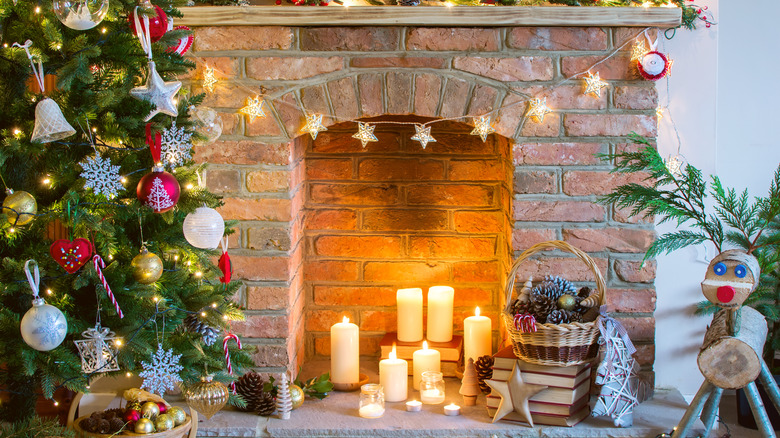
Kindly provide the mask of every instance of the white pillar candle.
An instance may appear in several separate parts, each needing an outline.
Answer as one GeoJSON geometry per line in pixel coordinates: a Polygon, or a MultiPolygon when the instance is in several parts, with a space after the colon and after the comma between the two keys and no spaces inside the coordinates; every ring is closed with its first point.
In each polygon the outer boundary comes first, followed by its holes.
{"type": "Polygon", "coordinates": [[[422,289],[418,288],[410,288],[406,289],[399,289],[397,292],[397,335],[399,342],[418,342],[423,339],[423,300],[422,289]]]}
{"type": "Polygon", "coordinates": [[[380,384],[384,389],[385,400],[388,402],[396,402],[405,401],[408,396],[408,364],[406,360],[397,358],[395,344],[387,359],[379,361],[379,374],[380,384]]]}
{"type": "Polygon", "coordinates": [[[466,364],[469,358],[473,358],[475,362],[482,356],[487,355],[492,355],[492,323],[489,317],[484,316],[480,316],[480,308],[476,307],[475,312],[475,316],[469,316],[464,321],[464,360],[466,364]]]}
{"type": "Polygon", "coordinates": [[[334,324],[331,328],[331,371],[330,375],[332,383],[342,383],[346,384],[359,382],[359,330],[357,325],[349,322],[349,318],[344,317],[343,322],[334,324]]]}
{"type": "Polygon", "coordinates": [[[444,411],[445,415],[450,416],[456,416],[460,415],[460,406],[456,405],[453,403],[449,404],[444,407],[444,411]]]}
{"type": "Polygon", "coordinates": [[[423,348],[414,352],[413,355],[413,387],[415,390],[419,390],[423,372],[430,371],[440,372],[441,358],[439,351],[431,349],[428,349],[427,341],[423,341],[423,348]]]}
{"type": "Polygon", "coordinates": [[[428,310],[427,331],[426,338],[433,342],[448,342],[452,340],[453,324],[453,312],[454,288],[447,286],[432,286],[428,292],[428,310]]]}

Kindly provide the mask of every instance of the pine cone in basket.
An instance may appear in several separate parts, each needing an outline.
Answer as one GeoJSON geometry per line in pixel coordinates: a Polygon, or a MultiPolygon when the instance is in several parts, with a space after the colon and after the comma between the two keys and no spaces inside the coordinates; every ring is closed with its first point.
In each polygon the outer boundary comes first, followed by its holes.
{"type": "Polygon", "coordinates": [[[578,290],[577,296],[581,298],[585,298],[589,296],[592,292],[591,288],[587,286],[584,286],[578,290]]]}
{"type": "Polygon", "coordinates": [[[113,418],[109,420],[110,428],[110,432],[112,433],[119,432],[125,426],[125,422],[122,418],[116,417],[113,418]]]}
{"type": "Polygon", "coordinates": [[[258,415],[266,417],[273,415],[276,410],[276,402],[274,396],[269,392],[262,392],[255,407],[255,411],[258,415]]]}
{"type": "Polygon", "coordinates": [[[562,294],[560,290],[557,285],[545,281],[536,285],[532,288],[531,295],[533,298],[533,295],[542,295],[553,300],[557,300],[562,294]]]}
{"type": "Polygon", "coordinates": [[[556,309],[551,311],[548,316],[546,322],[552,324],[562,324],[569,323],[570,319],[569,312],[560,309],[556,309]]]}
{"type": "Polygon", "coordinates": [[[398,4],[402,6],[417,6],[420,4],[420,0],[398,0],[398,4]]]}
{"type": "Polygon", "coordinates": [[[556,286],[557,289],[560,290],[560,294],[568,294],[575,295],[577,291],[576,287],[569,281],[558,276],[551,276],[549,275],[545,277],[544,283],[550,283],[556,286]]]}
{"type": "Polygon", "coordinates": [[[261,376],[257,373],[252,371],[245,374],[237,379],[235,387],[236,393],[242,397],[246,402],[246,406],[243,410],[252,412],[257,410],[264,394],[263,390],[264,382],[261,376]]]}
{"type": "Polygon", "coordinates": [[[96,432],[97,424],[98,420],[91,416],[85,418],[80,421],[80,426],[84,431],[89,432],[96,432]]]}
{"type": "Polygon", "coordinates": [[[578,312],[575,310],[571,311],[563,311],[567,313],[569,320],[569,322],[582,322],[583,320],[582,314],[578,312]]]}
{"type": "Polygon", "coordinates": [[[532,311],[531,301],[526,301],[522,302],[518,299],[515,299],[510,308],[511,315],[526,314],[533,312],[532,311]]]}
{"type": "Polygon", "coordinates": [[[485,355],[478,358],[475,364],[476,370],[477,370],[478,384],[481,390],[484,394],[488,394],[491,392],[491,388],[483,381],[492,379],[493,372],[494,358],[490,355],[485,355]]]}
{"type": "Polygon", "coordinates": [[[546,321],[548,316],[552,311],[557,309],[556,299],[551,298],[546,295],[532,291],[531,296],[531,311],[537,322],[542,323],[546,321]]]}
{"type": "Polygon", "coordinates": [[[185,331],[199,334],[203,337],[203,342],[208,346],[212,345],[217,339],[219,332],[205,321],[201,320],[197,314],[190,314],[183,320],[182,325],[185,331]]]}

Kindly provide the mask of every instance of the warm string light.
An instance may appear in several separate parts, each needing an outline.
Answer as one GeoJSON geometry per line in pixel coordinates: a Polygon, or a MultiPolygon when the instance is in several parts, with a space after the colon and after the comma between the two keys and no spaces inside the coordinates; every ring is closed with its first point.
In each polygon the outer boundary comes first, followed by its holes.
{"type": "Polygon", "coordinates": [[[483,142],[486,142],[487,136],[492,133],[497,132],[491,123],[491,118],[482,116],[478,119],[474,119],[475,128],[471,131],[470,135],[479,135],[483,142]]]}
{"type": "Polygon", "coordinates": [[[377,142],[378,140],[374,133],[375,126],[369,125],[368,123],[358,122],[358,132],[351,137],[360,140],[363,148],[365,148],[369,142],[377,142]]]}
{"type": "Polygon", "coordinates": [[[638,61],[642,59],[649,51],[645,44],[643,40],[639,39],[635,43],[632,48],[631,61],[638,61]]]}
{"type": "Polygon", "coordinates": [[[311,114],[306,116],[306,124],[302,130],[303,133],[307,133],[311,135],[312,140],[316,140],[318,133],[323,131],[327,131],[326,127],[322,125],[323,115],[319,114],[311,114]]]}
{"type": "Polygon", "coordinates": [[[206,66],[204,71],[204,75],[203,82],[204,88],[213,93],[214,92],[216,83],[218,82],[215,74],[214,67],[206,66]]]}
{"type": "Polygon", "coordinates": [[[263,110],[263,100],[259,95],[254,98],[249,98],[246,106],[240,109],[239,112],[248,116],[249,118],[249,122],[252,123],[254,119],[259,117],[262,118],[266,116],[265,112],[263,110]]]}
{"type": "Polygon", "coordinates": [[[543,123],[546,114],[553,112],[546,104],[546,97],[544,98],[533,98],[528,101],[528,109],[525,116],[539,123],[543,123]]]}
{"type": "Polygon", "coordinates": [[[608,83],[600,79],[600,76],[598,72],[594,74],[588,72],[588,76],[584,77],[585,85],[586,85],[584,93],[586,95],[590,94],[595,97],[599,98],[601,95],[601,89],[608,86],[608,83]]]}
{"type": "Polygon", "coordinates": [[[426,148],[428,143],[435,142],[437,141],[432,137],[431,132],[431,127],[423,125],[415,125],[416,134],[410,138],[419,142],[424,150],[426,148]]]}

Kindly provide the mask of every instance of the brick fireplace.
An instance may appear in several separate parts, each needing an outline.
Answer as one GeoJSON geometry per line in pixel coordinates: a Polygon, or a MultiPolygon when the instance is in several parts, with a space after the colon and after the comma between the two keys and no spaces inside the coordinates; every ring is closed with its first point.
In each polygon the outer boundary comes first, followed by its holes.
{"type": "MultiPolygon", "coordinates": [[[[240,221],[230,242],[235,272],[246,283],[238,299],[247,309],[247,321],[235,326],[246,342],[257,346],[256,363],[260,371],[296,370],[305,360],[329,355],[328,328],[346,314],[361,327],[361,355],[378,357],[378,341],[386,331],[395,331],[395,289],[445,284],[456,287],[455,332],[462,331],[462,321],[478,304],[494,321],[494,344],[502,343],[498,319],[506,273],[514,257],[532,244],[549,239],[563,239],[592,254],[607,280],[609,309],[625,324],[639,350],[638,357],[646,372],[652,372],[654,353],[655,263],[642,264],[642,255],[654,236],[653,225],[598,203],[598,197],[627,178],[609,174],[610,166],[593,155],[623,149],[629,132],[655,138],[657,96],[654,84],[638,77],[630,63],[630,44],[594,69],[611,85],[597,98],[583,95],[581,80],[556,86],[547,91],[547,105],[556,110],[541,123],[523,122],[524,103],[500,111],[496,131],[485,143],[470,134],[470,119],[434,124],[431,133],[438,140],[424,150],[411,138],[413,125],[376,125],[378,141],[362,149],[350,119],[414,122],[479,114],[533,95],[602,59],[643,29],[624,27],[519,27],[504,28],[197,26],[193,53],[199,64],[190,81],[191,91],[199,93],[204,63],[217,68],[219,82],[203,103],[220,111],[225,128],[218,143],[196,149],[196,160],[207,164],[206,185],[224,197],[223,217],[240,221]],[[268,115],[251,123],[236,112],[261,88],[269,98],[268,115]],[[300,132],[305,117],[300,108],[325,115],[323,123],[329,128],[314,140],[300,132]]],[[[522,276],[559,274],[573,281],[587,283],[591,277],[585,266],[564,254],[550,253],[524,267],[522,276]]]]}

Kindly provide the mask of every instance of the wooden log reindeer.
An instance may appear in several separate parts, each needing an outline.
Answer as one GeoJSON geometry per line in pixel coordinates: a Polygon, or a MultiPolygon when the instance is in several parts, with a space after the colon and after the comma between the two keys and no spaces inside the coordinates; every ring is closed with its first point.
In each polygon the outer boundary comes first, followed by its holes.
{"type": "Polygon", "coordinates": [[[700,417],[706,429],[703,436],[708,437],[713,428],[720,399],[724,389],[744,388],[758,427],[764,437],[776,437],[758,392],[755,380],[760,378],[774,405],[780,410],[780,391],[762,357],[763,348],[767,333],[767,322],[758,311],[742,305],[745,300],[757,287],[760,274],[759,264],[755,257],[740,250],[727,250],[715,257],[710,264],[704,280],[701,284],[703,294],[708,300],[721,308],[716,314],[706,332],[698,358],[698,366],[705,379],[672,435],[673,438],[685,437],[692,427],[696,417],[700,417]]]}

